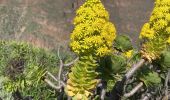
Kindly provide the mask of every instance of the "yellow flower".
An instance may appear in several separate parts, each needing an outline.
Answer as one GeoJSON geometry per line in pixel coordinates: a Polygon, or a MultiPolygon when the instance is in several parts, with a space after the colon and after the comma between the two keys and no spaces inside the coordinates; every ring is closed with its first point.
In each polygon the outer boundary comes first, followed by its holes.
{"type": "Polygon", "coordinates": [[[102,57],[102,56],[106,55],[112,51],[106,47],[101,47],[97,49],[97,55],[102,57]]]}
{"type": "Polygon", "coordinates": [[[167,27],[166,30],[167,34],[170,34],[170,27],[167,27]]]}
{"type": "Polygon", "coordinates": [[[79,53],[79,50],[81,47],[79,43],[80,42],[75,41],[71,43],[70,42],[70,46],[73,48],[71,49],[77,53],[79,53]]]}
{"type": "Polygon", "coordinates": [[[153,26],[154,30],[157,30],[158,31],[164,28],[168,25],[168,22],[167,21],[163,19],[159,19],[158,21],[154,22],[153,26]]]}
{"type": "Polygon", "coordinates": [[[166,20],[169,21],[170,21],[170,14],[168,13],[165,17],[166,20]]]}
{"type": "Polygon", "coordinates": [[[133,50],[130,50],[122,54],[126,57],[129,58],[131,58],[133,54],[133,50]]]}
{"type": "Polygon", "coordinates": [[[167,42],[170,46],[170,36],[167,41],[167,42]]]}
{"type": "Polygon", "coordinates": [[[145,38],[152,39],[153,38],[155,33],[153,29],[150,28],[150,24],[149,23],[145,23],[142,29],[140,34],[140,38],[145,38]]]}

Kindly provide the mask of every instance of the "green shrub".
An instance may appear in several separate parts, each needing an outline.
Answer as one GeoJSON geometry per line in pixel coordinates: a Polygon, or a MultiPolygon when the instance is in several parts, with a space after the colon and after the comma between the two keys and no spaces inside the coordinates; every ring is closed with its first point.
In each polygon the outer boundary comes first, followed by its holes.
{"type": "Polygon", "coordinates": [[[42,50],[44,49],[37,48],[29,44],[22,42],[9,41],[5,42],[6,41],[0,41],[0,74],[6,79],[2,82],[3,84],[3,89],[10,93],[12,93],[18,91],[24,95],[25,96],[31,95],[32,96],[35,98],[44,98],[48,95],[50,94],[54,94],[54,90],[53,90],[46,86],[46,85],[42,80],[43,77],[45,77],[44,74],[46,70],[57,73],[58,71],[57,64],[58,66],[58,58],[55,53],[51,53],[53,52],[42,50]],[[46,90],[53,91],[52,93],[50,92],[43,93],[44,89],[46,91],[46,90]]]}

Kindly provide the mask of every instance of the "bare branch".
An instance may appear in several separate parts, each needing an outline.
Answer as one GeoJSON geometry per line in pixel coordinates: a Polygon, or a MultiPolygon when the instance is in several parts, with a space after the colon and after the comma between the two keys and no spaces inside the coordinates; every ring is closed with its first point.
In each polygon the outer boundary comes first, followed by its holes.
{"type": "MultiPolygon", "coordinates": [[[[60,56],[60,47],[59,45],[58,52],[58,56],[60,63],[58,76],[58,79],[61,80],[61,75],[63,67],[63,62],[60,56]]],[[[58,81],[59,86],[60,85],[60,81],[58,81]]]]}
{"type": "Polygon", "coordinates": [[[166,77],[165,82],[165,96],[169,95],[168,94],[168,83],[170,75],[170,68],[169,70],[166,77]]]}
{"type": "Polygon", "coordinates": [[[124,97],[128,97],[127,98],[132,96],[133,95],[140,89],[141,89],[142,85],[143,87],[143,82],[140,82],[137,86],[132,89],[129,93],[124,94],[124,97]]]}
{"type": "Polygon", "coordinates": [[[149,93],[146,94],[148,95],[144,96],[144,98],[140,100],[149,100],[150,99],[152,95],[149,93]]]}
{"type": "Polygon", "coordinates": [[[56,81],[61,83],[63,87],[64,86],[65,87],[66,86],[64,82],[58,79],[53,75],[49,72],[47,70],[46,73],[47,74],[56,81]]]}
{"type": "MultiPolygon", "coordinates": [[[[61,80],[61,75],[63,67],[63,63],[61,59],[60,62],[60,66],[58,75],[58,79],[61,80]]],[[[58,82],[60,86],[60,81],[58,81],[58,82]]]]}
{"type": "Polygon", "coordinates": [[[101,92],[101,100],[105,100],[106,91],[107,90],[103,88],[101,92]]]}
{"type": "Polygon", "coordinates": [[[105,100],[106,93],[107,83],[107,82],[100,79],[98,85],[98,87],[99,85],[101,89],[100,96],[101,100],[105,100]]]}
{"type": "Polygon", "coordinates": [[[62,86],[57,86],[50,81],[51,80],[45,79],[44,80],[48,85],[57,90],[60,89],[61,89],[62,86]]]}
{"type": "Polygon", "coordinates": [[[60,56],[60,47],[59,45],[57,52],[57,53],[59,60],[62,60],[60,56]]]}
{"type": "Polygon", "coordinates": [[[135,72],[141,67],[142,67],[142,66],[146,61],[143,59],[141,59],[138,63],[133,66],[125,75],[126,79],[127,80],[134,75],[135,72]]]}
{"type": "Polygon", "coordinates": [[[76,59],[66,64],[63,64],[63,66],[67,67],[72,65],[79,60],[79,57],[76,58],[76,59]]]}
{"type": "Polygon", "coordinates": [[[133,66],[125,75],[122,79],[121,81],[117,81],[111,92],[110,99],[111,100],[117,100],[121,99],[121,97],[123,94],[124,87],[127,80],[131,78],[138,69],[142,67],[142,64],[143,66],[146,61],[147,60],[141,59],[138,63],[133,66]]]}

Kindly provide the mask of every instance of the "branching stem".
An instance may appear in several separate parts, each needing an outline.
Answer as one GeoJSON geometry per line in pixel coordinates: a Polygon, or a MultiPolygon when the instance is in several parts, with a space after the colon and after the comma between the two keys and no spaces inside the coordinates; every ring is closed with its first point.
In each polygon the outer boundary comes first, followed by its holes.
{"type": "Polygon", "coordinates": [[[76,59],[66,64],[63,64],[63,66],[67,67],[72,65],[79,60],[79,57],[76,58],[76,59]]]}
{"type": "Polygon", "coordinates": [[[133,66],[125,75],[126,79],[127,80],[132,77],[137,70],[141,67],[142,67],[142,66],[146,61],[143,59],[141,59],[138,63],[133,66]]]}
{"type": "Polygon", "coordinates": [[[132,89],[129,93],[125,93],[124,96],[125,97],[127,98],[132,96],[133,95],[140,89],[142,89],[140,88],[144,85],[143,82],[140,82],[137,86],[132,89]]]}
{"type": "Polygon", "coordinates": [[[60,89],[61,89],[62,86],[57,86],[49,80],[48,79],[44,79],[44,80],[48,85],[57,90],[60,89]]]}

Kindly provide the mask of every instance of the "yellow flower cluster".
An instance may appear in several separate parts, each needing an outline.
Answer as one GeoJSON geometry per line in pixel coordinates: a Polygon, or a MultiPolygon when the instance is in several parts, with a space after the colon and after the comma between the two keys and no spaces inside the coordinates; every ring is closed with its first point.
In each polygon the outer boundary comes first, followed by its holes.
{"type": "Polygon", "coordinates": [[[131,58],[134,52],[133,50],[128,50],[128,51],[123,53],[124,56],[128,58],[131,58]]]}
{"type": "Polygon", "coordinates": [[[167,41],[168,44],[170,44],[170,36],[167,41]]]}
{"type": "Polygon", "coordinates": [[[96,18],[103,18],[108,21],[109,19],[109,15],[107,11],[105,9],[103,5],[102,5],[100,0],[86,0],[86,2],[77,10],[76,14],[76,18],[74,19],[74,23],[75,25],[81,23],[85,23],[83,22],[90,21],[92,24],[95,19],[96,21],[96,18]]]}
{"type": "Polygon", "coordinates": [[[170,0],[156,0],[155,2],[155,6],[151,16],[149,22],[145,24],[144,25],[141,31],[140,36],[141,39],[145,39],[145,43],[144,41],[143,46],[141,52],[144,58],[149,59],[147,60],[151,61],[155,59],[159,58],[160,55],[163,50],[166,49],[166,45],[170,42],[169,37],[170,39],[170,0]]]}
{"type": "Polygon", "coordinates": [[[93,53],[95,55],[101,57],[106,55],[110,52],[107,51],[111,51],[112,43],[116,36],[116,31],[114,25],[110,22],[109,21],[109,15],[107,11],[105,9],[100,0],[86,0],[86,2],[77,10],[75,20],[74,18],[74,23],[76,26],[71,35],[71,41],[70,46],[72,50],[76,53],[80,55],[85,55],[93,53]],[[102,49],[102,53],[101,51],[102,49]]]}
{"type": "Polygon", "coordinates": [[[99,47],[97,50],[97,55],[103,56],[111,52],[111,50],[109,50],[106,46],[104,47],[99,47]]]}
{"type": "Polygon", "coordinates": [[[142,29],[140,34],[140,38],[145,38],[152,39],[154,37],[154,33],[155,33],[153,29],[150,28],[150,24],[149,23],[145,23],[142,29]]]}

